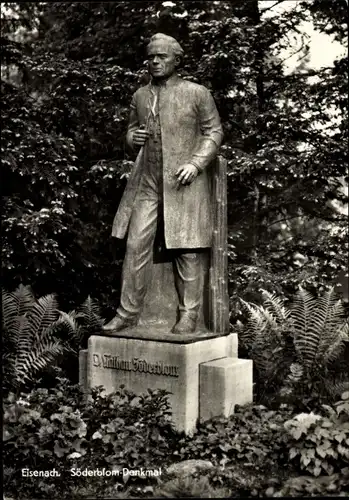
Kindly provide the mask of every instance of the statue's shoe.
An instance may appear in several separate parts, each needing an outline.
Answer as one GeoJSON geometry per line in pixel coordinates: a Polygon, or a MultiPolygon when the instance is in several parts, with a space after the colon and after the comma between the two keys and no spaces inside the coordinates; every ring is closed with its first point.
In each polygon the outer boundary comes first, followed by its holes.
{"type": "Polygon", "coordinates": [[[103,334],[106,335],[112,334],[113,332],[117,332],[132,326],[134,326],[138,323],[136,319],[130,319],[124,318],[118,315],[116,315],[110,322],[103,326],[103,334]]]}
{"type": "Polygon", "coordinates": [[[183,315],[180,319],[174,326],[170,332],[180,334],[185,333],[192,333],[195,331],[196,327],[197,319],[189,316],[187,315],[183,315]]]}

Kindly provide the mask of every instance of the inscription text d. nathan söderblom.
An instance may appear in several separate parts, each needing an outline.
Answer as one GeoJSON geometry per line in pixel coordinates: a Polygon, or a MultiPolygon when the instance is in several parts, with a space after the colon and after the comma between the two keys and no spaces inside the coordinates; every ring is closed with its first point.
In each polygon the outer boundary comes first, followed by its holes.
{"type": "Polygon", "coordinates": [[[151,363],[143,359],[134,357],[132,360],[122,359],[118,356],[114,356],[110,354],[103,354],[93,353],[93,364],[94,366],[103,368],[146,373],[157,375],[161,375],[175,377],[179,377],[179,367],[175,365],[167,365],[160,361],[153,363],[151,363]]]}

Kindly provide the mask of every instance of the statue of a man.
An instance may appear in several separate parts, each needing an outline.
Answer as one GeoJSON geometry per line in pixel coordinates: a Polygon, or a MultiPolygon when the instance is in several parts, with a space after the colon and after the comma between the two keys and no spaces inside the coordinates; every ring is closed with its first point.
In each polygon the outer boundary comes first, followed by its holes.
{"type": "Polygon", "coordinates": [[[195,331],[202,292],[200,285],[201,262],[200,250],[210,248],[212,240],[212,213],[210,187],[210,179],[206,169],[217,155],[223,135],[220,119],[211,93],[203,86],[184,80],[176,74],[184,51],[174,38],[160,33],[152,37],[147,48],[148,64],[151,80],[149,84],[138,89],[133,96],[126,140],[129,147],[135,151],[140,150],[114,220],[112,236],[122,239],[128,233],[125,258],[123,264],[121,297],[116,316],[104,328],[104,335],[110,335],[125,328],[136,325],[146,293],[153,254],[154,241],[157,231],[161,225],[166,248],[174,251],[174,273],[179,306],[179,319],[172,329],[172,333],[190,333],[195,331]]]}

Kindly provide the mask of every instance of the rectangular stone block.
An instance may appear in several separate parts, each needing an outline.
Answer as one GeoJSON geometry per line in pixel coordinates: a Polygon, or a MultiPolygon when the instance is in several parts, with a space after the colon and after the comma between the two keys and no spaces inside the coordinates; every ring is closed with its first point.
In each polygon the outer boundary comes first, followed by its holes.
{"type": "Polygon", "coordinates": [[[236,404],[243,405],[253,401],[253,364],[252,360],[239,359],[231,357],[226,357],[216,360],[202,363],[200,366],[200,375],[199,412],[201,422],[208,420],[216,416],[221,416],[228,417],[234,413],[234,408],[236,404]]]}
{"type": "Polygon", "coordinates": [[[85,392],[86,389],[87,391],[87,364],[88,350],[84,349],[79,351],[79,384],[85,392]]]}
{"type": "Polygon", "coordinates": [[[227,357],[231,353],[236,342],[230,335],[202,339],[198,338],[194,340],[190,338],[188,342],[173,335],[164,335],[164,340],[160,336],[155,340],[140,338],[133,338],[129,332],[128,336],[118,337],[90,336],[88,345],[87,366],[87,384],[89,388],[100,385],[104,385],[106,392],[112,392],[116,390],[122,385],[127,389],[137,394],[144,393],[149,389],[165,389],[171,392],[169,399],[172,409],[172,419],[177,430],[189,434],[195,429],[199,416],[199,365],[204,362],[227,357]],[[169,338],[177,341],[169,341],[169,338]]]}
{"type": "Polygon", "coordinates": [[[235,333],[231,333],[228,337],[229,346],[227,354],[227,357],[236,358],[238,358],[238,335],[235,333]]]}

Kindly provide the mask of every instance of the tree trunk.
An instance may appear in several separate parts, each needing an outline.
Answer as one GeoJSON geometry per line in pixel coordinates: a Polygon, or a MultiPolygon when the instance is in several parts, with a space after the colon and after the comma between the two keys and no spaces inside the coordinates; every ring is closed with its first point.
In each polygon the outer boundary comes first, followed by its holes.
{"type": "MultiPolygon", "coordinates": [[[[264,51],[257,37],[255,48],[254,46],[255,58],[254,65],[257,70],[256,83],[257,110],[256,125],[256,129],[257,133],[252,143],[253,147],[253,152],[255,155],[261,146],[260,136],[262,135],[263,127],[263,118],[259,115],[262,115],[265,109],[264,73],[264,51]]],[[[254,185],[255,198],[254,207],[254,211],[252,227],[253,234],[252,239],[252,245],[251,256],[253,263],[256,263],[258,256],[258,246],[261,229],[264,224],[259,215],[261,207],[267,205],[267,197],[260,192],[258,180],[254,185]]],[[[254,0],[247,3],[246,7],[252,22],[257,28],[261,21],[259,8],[257,0],[254,0]]]]}

